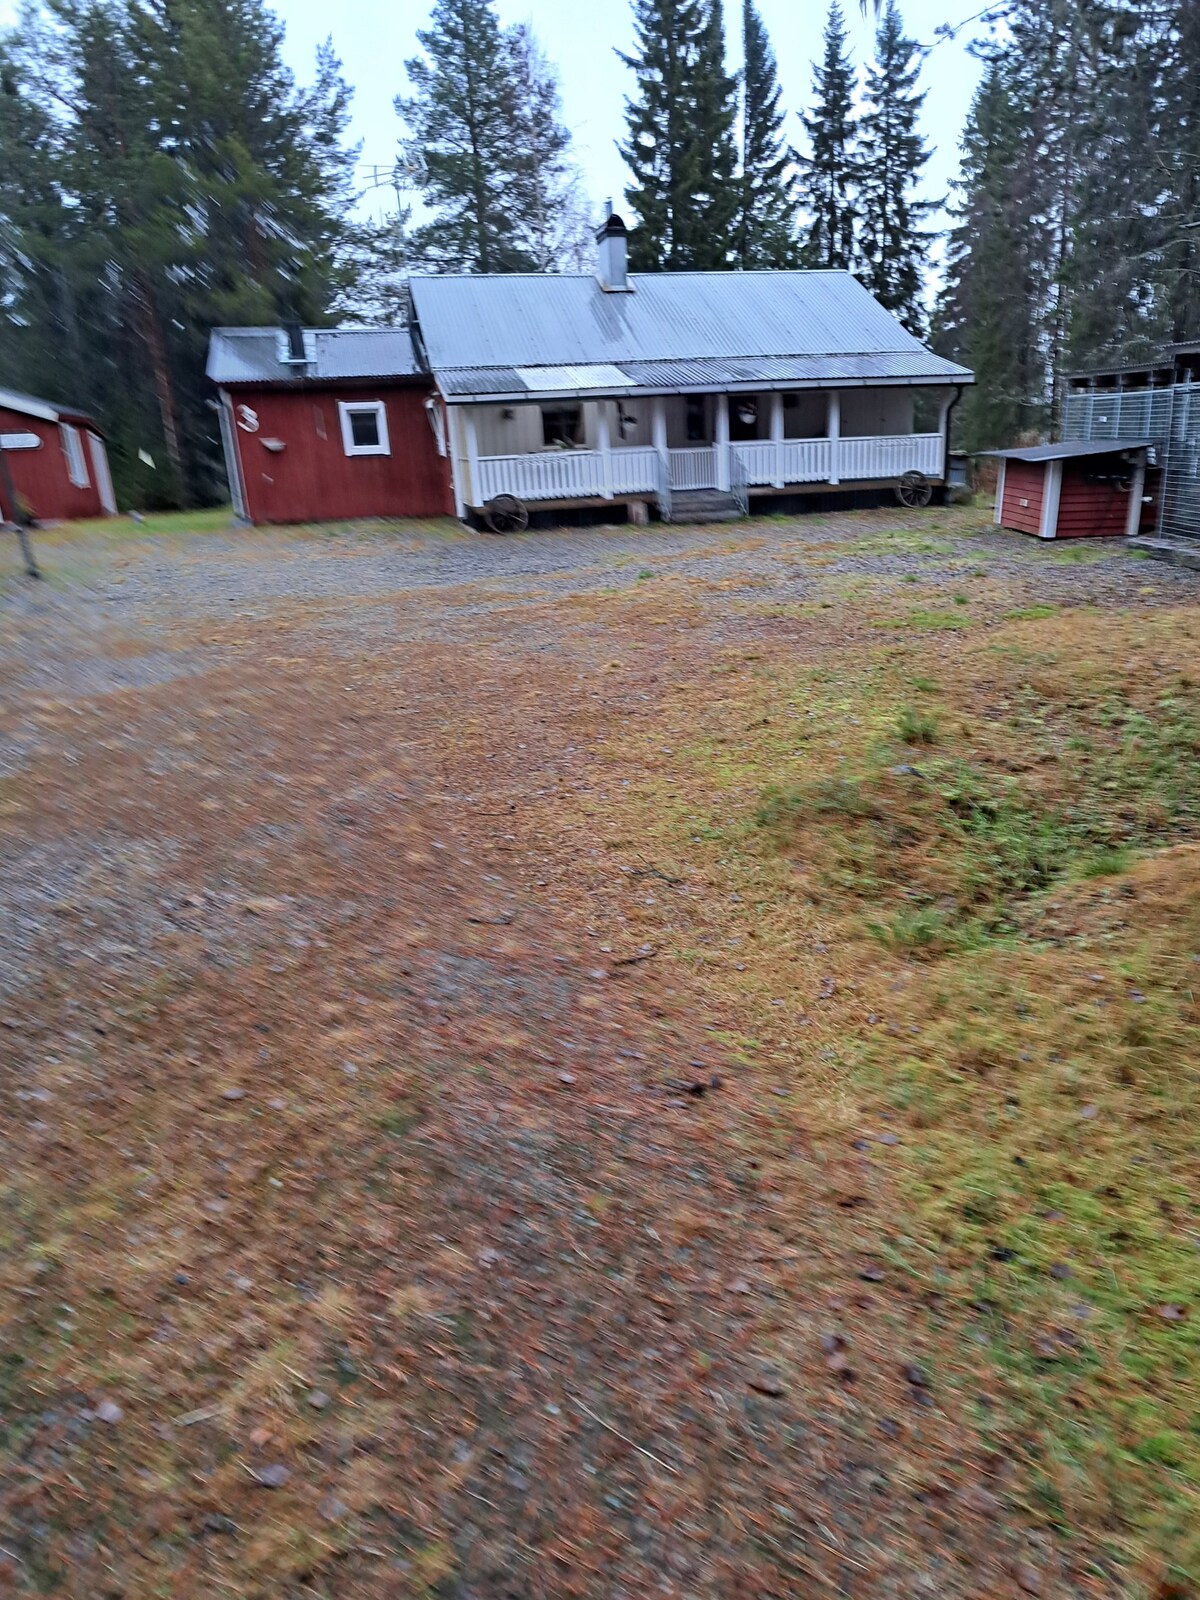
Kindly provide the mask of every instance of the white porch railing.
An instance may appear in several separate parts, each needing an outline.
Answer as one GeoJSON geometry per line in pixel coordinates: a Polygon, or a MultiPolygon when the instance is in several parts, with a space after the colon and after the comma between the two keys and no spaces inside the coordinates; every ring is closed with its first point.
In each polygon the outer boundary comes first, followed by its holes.
{"type": "Polygon", "coordinates": [[[747,484],[752,486],[771,485],[776,479],[777,453],[775,444],[770,442],[731,443],[731,452],[740,464],[747,484]]]}
{"type": "Polygon", "coordinates": [[[659,480],[659,453],[652,447],[618,448],[611,453],[612,486],[614,494],[639,493],[651,493],[656,491],[659,480]]]}
{"type": "Polygon", "coordinates": [[[930,477],[941,477],[943,464],[943,442],[940,434],[916,434],[882,437],[842,438],[838,443],[839,476],[844,481],[898,478],[908,471],[919,471],[930,477]]]}
{"type": "Polygon", "coordinates": [[[701,490],[715,488],[717,483],[717,452],[714,446],[669,449],[670,487],[676,491],[701,490]]]}
{"type": "Polygon", "coordinates": [[[794,484],[830,481],[833,445],[829,439],[797,439],[783,441],[783,483],[794,484]]]}
{"type": "Polygon", "coordinates": [[[740,462],[747,481],[752,486],[763,486],[830,481],[831,443],[828,439],[787,439],[780,441],[760,441],[732,444],[731,448],[740,462]]]}
{"type": "Polygon", "coordinates": [[[479,500],[482,505],[501,494],[509,494],[526,501],[601,497],[605,492],[602,457],[599,452],[566,450],[549,450],[533,454],[479,458],[479,500]]]}
{"type": "MultiPolygon", "coordinates": [[[[738,464],[740,480],[755,487],[835,482],[835,476],[842,482],[895,479],[914,469],[936,479],[942,475],[943,442],[939,433],[865,438],[769,440],[733,443],[728,448],[738,464]]],[[[545,500],[600,499],[613,495],[658,494],[661,482],[659,453],[653,447],[617,448],[607,454],[588,450],[548,450],[531,454],[479,457],[477,491],[473,503],[481,506],[502,493],[530,502],[545,500]]],[[[670,489],[683,492],[714,487],[718,481],[718,446],[673,449],[668,452],[670,489]]]]}

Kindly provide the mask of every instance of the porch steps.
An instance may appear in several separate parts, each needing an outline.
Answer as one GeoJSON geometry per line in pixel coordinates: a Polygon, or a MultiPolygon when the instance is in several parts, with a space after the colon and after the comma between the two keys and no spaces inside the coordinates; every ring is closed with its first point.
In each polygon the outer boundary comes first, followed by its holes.
{"type": "Polygon", "coordinates": [[[673,491],[671,499],[671,521],[679,523],[702,524],[737,520],[741,515],[740,506],[731,494],[713,489],[699,490],[673,491]]]}

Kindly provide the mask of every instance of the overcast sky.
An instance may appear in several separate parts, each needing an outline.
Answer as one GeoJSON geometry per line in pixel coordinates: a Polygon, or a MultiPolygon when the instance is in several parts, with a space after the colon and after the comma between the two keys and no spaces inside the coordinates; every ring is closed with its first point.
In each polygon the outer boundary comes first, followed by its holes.
{"type": "MultiPolygon", "coordinates": [[[[588,193],[596,210],[611,195],[619,207],[627,176],[614,142],[623,132],[622,110],[633,78],[614,52],[633,47],[632,11],[629,0],[497,0],[502,22],[529,21],[561,78],[564,116],[573,133],[588,193]]],[[[307,77],[317,43],[330,33],[354,89],[354,137],[363,142],[363,163],[387,166],[394,160],[399,124],[393,110],[394,95],[408,90],[403,62],[416,52],[415,34],[427,22],[431,0],[357,0],[356,5],[331,10],[326,0],[282,0],[275,7],[287,26],[287,58],[299,77],[307,77]]],[[[957,146],[980,69],[961,41],[939,43],[925,66],[924,132],[934,154],[926,170],[926,193],[942,199],[957,168],[957,146]]],[[[795,112],[809,101],[813,60],[819,56],[828,0],[758,0],[778,58],[789,122],[788,135],[798,144],[802,133],[795,112]]],[[[901,0],[907,32],[923,43],[933,44],[937,24],[970,15],[979,8],[968,0],[901,0]]],[[[860,16],[856,0],[844,0],[854,57],[860,63],[869,51],[872,29],[860,16]]],[[[740,63],[740,0],[725,0],[731,64],[740,63]]]]}

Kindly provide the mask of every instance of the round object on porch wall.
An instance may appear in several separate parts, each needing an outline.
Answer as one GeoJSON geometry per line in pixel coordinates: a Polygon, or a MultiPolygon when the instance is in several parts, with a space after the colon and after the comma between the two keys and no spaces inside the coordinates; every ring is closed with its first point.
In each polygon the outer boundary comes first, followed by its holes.
{"type": "Polygon", "coordinates": [[[737,408],[737,415],[740,422],[748,427],[757,422],[759,413],[758,402],[754,400],[739,401],[737,408]]]}

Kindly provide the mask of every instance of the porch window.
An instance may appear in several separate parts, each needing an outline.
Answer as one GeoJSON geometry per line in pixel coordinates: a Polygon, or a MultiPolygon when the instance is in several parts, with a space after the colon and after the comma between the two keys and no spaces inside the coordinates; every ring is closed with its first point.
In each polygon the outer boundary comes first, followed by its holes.
{"type": "Polygon", "coordinates": [[[687,398],[686,419],[686,438],[689,443],[707,443],[707,428],[705,400],[703,396],[693,395],[687,398]]]}
{"type": "Polygon", "coordinates": [[[78,488],[87,488],[90,484],[87,466],[78,429],[68,424],[60,424],[63,448],[66,459],[69,479],[72,485],[78,488]]]}
{"type": "Polygon", "coordinates": [[[348,456],[389,455],[390,451],[385,403],[381,401],[338,402],[344,454],[348,456]]]}
{"type": "Polygon", "coordinates": [[[582,424],[582,407],[578,405],[542,408],[543,441],[545,446],[574,446],[579,444],[582,424]]]}

